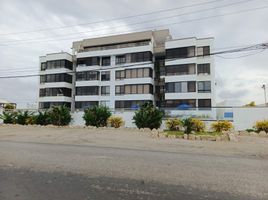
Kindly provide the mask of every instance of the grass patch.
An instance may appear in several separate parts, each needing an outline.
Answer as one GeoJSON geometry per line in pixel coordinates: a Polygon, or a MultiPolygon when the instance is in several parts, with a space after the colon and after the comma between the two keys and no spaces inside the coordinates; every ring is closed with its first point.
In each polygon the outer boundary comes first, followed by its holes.
{"type": "Polygon", "coordinates": [[[198,132],[194,134],[197,135],[206,135],[215,136],[219,136],[224,135],[220,132],[198,132]]]}
{"type": "Polygon", "coordinates": [[[168,135],[182,136],[184,135],[184,132],[182,131],[175,131],[165,130],[164,132],[168,135]]]}
{"type": "MultiPolygon", "coordinates": [[[[223,134],[219,132],[197,132],[193,135],[199,135],[199,136],[203,135],[216,136],[220,136],[223,134]]],[[[182,131],[175,131],[165,130],[164,132],[168,135],[183,136],[185,133],[182,131]]]]}

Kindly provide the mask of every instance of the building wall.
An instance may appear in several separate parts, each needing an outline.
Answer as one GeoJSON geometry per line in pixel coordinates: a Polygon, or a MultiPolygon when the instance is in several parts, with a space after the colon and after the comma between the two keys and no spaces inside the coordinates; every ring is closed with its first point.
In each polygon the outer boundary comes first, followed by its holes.
{"type": "MultiPolygon", "coordinates": [[[[211,38],[200,39],[194,38],[187,38],[175,40],[172,40],[168,30],[161,30],[157,31],[149,31],[104,37],[100,38],[87,39],[80,41],[73,42],[73,56],[66,53],[49,54],[40,57],[40,63],[51,60],[66,59],[73,62],[73,70],[65,69],[65,68],[40,71],[40,75],[48,74],[69,73],[73,75],[73,83],[48,83],[40,84],[40,88],[54,88],[63,87],[72,89],[72,97],[66,97],[59,96],[49,97],[43,97],[39,98],[39,102],[51,102],[49,101],[60,102],[64,101],[72,103],[72,111],[75,111],[75,102],[84,101],[96,101],[100,102],[105,101],[109,101],[108,105],[111,109],[115,109],[115,101],[138,100],[147,100],[156,103],[158,97],[156,93],[157,79],[155,75],[155,66],[154,59],[158,56],[165,56],[165,50],[175,48],[193,46],[197,47],[202,46],[210,46],[210,49],[213,49],[213,39],[211,38]],[[153,78],[134,78],[130,79],[116,80],[115,76],[115,72],[119,70],[135,68],[150,67],[153,71],[153,78]],[[115,85],[126,85],[128,84],[149,84],[153,85],[153,94],[133,94],[115,95],[115,85]],[[151,52],[153,56],[153,60],[148,62],[144,62],[120,64],[115,64],[116,56],[119,55],[134,53],[138,53],[139,52],[151,52]],[[76,81],[76,72],[92,71],[92,70],[101,72],[104,71],[110,71],[110,81],[103,81],[99,80],[89,81],[76,81]],[[106,96],[101,95],[99,90],[99,95],[76,95],[75,90],[76,87],[81,87],[84,86],[110,86],[110,94],[106,96]],[[77,59],[92,57],[104,57],[108,55],[111,59],[111,64],[108,66],[94,65],[96,66],[77,65],[77,59]],[[143,41],[143,40],[150,41],[147,45],[129,46],[128,45],[121,47],[119,43],[143,41]],[[109,48],[104,45],[115,45],[117,48],[109,48]]],[[[186,93],[165,93],[165,100],[174,99],[211,99],[211,106],[215,106],[215,74],[213,57],[207,56],[205,57],[197,57],[182,59],[166,60],[165,66],[178,64],[197,63],[210,63],[210,75],[196,75],[164,76],[166,83],[170,82],[187,81],[211,81],[211,93],[205,93],[192,92],[186,93]]],[[[216,116],[213,112],[211,116],[216,116]]]]}

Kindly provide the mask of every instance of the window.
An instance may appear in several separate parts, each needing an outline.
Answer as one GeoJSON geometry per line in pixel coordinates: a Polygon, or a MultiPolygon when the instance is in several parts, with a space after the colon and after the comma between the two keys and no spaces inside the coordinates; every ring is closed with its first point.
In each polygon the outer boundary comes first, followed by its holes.
{"type": "Polygon", "coordinates": [[[174,82],[166,83],[165,87],[166,89],[166,93],[180,93],[195,92],[196,90],[196,83],[195,81],[191,81],[189,82],[174,82]]]}
{"type": "Polygon", "coordinates": [[[166,76],[179,75],[184,75],[195,74],[195,64],[185,64],[183,65],[176,65],[166,66],[165,69],[166,76]]]}
{"type": "Polygon", "coordinates": [[[118,71],[114,72],[116,73],[116,78],[117,80],[121,80],[125,78],[125,71],[123,70],[118,71]]]}
{"type": "Polygon", "coordinates": [[[198,82],[198,92],[201,93],[210,93],[211,91],[211,82],[209,81],[202,81],[198,82]]]}
{"type": "Polygon", "coordinates": [[[195,47],[193,46],[189,47],[184,47],[171,49],[167,49],[166,52],[166,57],[167,59],[180,58],[185,58],[194,57],[195,55],[195,47]]]}
{"type": "Polygon", "coordinates": [[[45,89],[40,89],[39,97],[40,95],[40,97],[53,96],[62,96],[71,97],[72,95],[72,90],[69,88],[43,88],[45,89]]]}
{"type": "Polygon", "coordinates": [[[71,103],[69,102],[40,102],[39,104],[39,108],[42,109],[48,109],[54,106],[59,106],[64,105],[69,108],[71,108],[71,103]]]}
{"type": "Polygon", "coordinates": [[[133,84],[131,85],[125,85],[125,94],[152,94],[153,92],[153,86],[150,84],[133,84]]]}
{"type": "Polygon", "coordinates": [[[131,56],[131,60],[132,64],[134,62],[141,62],[152,61],[152,53],[150,52],[140,52],[136,53],[132,53],[131,56]]]}
{"type": "Polygon", "coordinates": [[[116,56],[116,64],[122,64],[126,63],[126,55],[118,55],[120,56],[116,56]]]}
{"type": "Polygon", "coordinates": [[[152,76],[152,69],[150,68],[137,68],[133,69],[126,69],[126,79],[137,78],[153,77],[152,76]]]}
{"type": "Polygon", "coordinates": [[[102,64],[100,65],[105,66],[110,66],[110,57],[102,57],[102,64]]]}
{"type": "Polygon", "coordinates": [[[101,86],[101,95],[110,95],[110,86],[101,86]]]}
{"type": "Polygon", "coordinates": [[[195,108],[196,106],[196,100],[194,99],[182,99],[178,100],[166,100],[165,105],[166,103],[166,108],[180,108],[180,105],[185,105],[183,104],[189,105],[189,109],[191,108],[195,108]]]}
{"type": "Polygon", "coordinates": [[[118,109],[122,108],[129,109],[136,109],[141,106],[145,103],[147,102],[151,102],[153,101],[143,100],[138,100],[136,101],[130,100],[126,101],[115,101],[115,108],[118,109]]]}
{"type": "Polygon", "coordinates": [[[78,101],[76,102],[75,103],[75,108],[77,109],[81,109],[90,108],[94,106],[98,105],[98,101],[78,101]]]}
{"type": "Polygon", "coordinates": [[[73,66],[72,62],[71,62],[67,60],[54,60],[52,61],[48,61],[45,63],[41,63],[41,70],[52,69],[62,68],[66,68],[72,70],[73,67],[72,64],[73,66]]]}
{"type": "Polygon", "coordinates": [[[100,58],[98,57],[88,57],[84,58],[78,58],[77,60],[77,64],[80,65],[93,66],[97,66],[95,65],[99,66],[100,64],[100,58]]]}
{"type": "Polygon", "coordinates": [[[196,92],[196,82],[195,81],[192,81],[188,82],[188,92],[196,92]]]}
{"type": "Polygon", "coordinates": [[[125,89],[124,85],[119,85],[115,86],[115,94],[118,95],[123,95],[125,93],[125,89]]]}
{"type": "Polygon", "coordinates": [[[41,71],[47,70],[46,69],[46,62],[42,62],[44,63],[41,63],[41,71]]]}
{"type": "Polygon", "coordinates": [[[197,69],[198,74],[210,74],[210,64],[208,63],[204,64],[198,64],[197,69]]]}
{"type": "Polygon", "coordinates": [[[63,73],[61,74],[55,74],[41,75],[40,78],[40,83],[58,82],[63,82],[72,83],[72,75],[66,74],[67,73],[63,73]]]}
{"type": "Polygon", "coordinates": [[[97,71],[87,71],[83,72],[77,72],[76,75],[76,80],[79,81],[88,81],[95,80],[99,80],[99,72],[97,71]]]}
{"type": "Polygon", "coordinates": [[[202,109],[203,108],[210,108],[211,106],[211,99],[199,99],[198,102],[198,107],[202,109]]]}
{"type": "Polygon", "coordinates": [[[197,47],[197,56],[205,56],[210,55],[210,46],[203,46],[201,47],[197,47]]]}
{"type": "Polygon", "coordinates": [[[110,71],[104,71],[102,72],[101,73],[101,81],[110,81],[110,71]]]}
{"type": "Polygon", "coordinates": [[[99,95],[99,86],[86,86],[84,87],[76,87],[76,95],[80,96],[89,95],[99,95]]]}
{"type": "Polygon", "coordinates": [[[109,107],[110,103],[110,101],[100,101],[100,105],[107,107],[109,107]]]}

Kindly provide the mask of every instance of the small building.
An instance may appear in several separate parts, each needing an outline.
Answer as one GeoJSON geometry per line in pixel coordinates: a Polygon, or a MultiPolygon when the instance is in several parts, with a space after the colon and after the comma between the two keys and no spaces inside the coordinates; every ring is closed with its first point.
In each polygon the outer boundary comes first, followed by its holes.
{"type": "Polygon", "coordinates": [[[8,104],[10,104],[14,106],[15,109],[16,107],[16,103],[12,103],[8,101],[1,99],[0,100],[0,109],[3,108],[8,104]]]}

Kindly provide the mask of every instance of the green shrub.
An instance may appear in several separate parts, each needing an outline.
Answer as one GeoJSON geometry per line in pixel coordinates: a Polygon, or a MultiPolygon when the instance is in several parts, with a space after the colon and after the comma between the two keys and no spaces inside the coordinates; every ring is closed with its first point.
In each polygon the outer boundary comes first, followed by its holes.
{"type": "Polygon", "coordinates": [[[121,127],[124,123],[123,119],[121,118],[123,117],[116,116],[112,116],[108,118],[108,124],[112,127],[117,128],[121,127]]]}
{"type": "Polygon", "coordinates": [[[14,124],[16,119],[16,112],[10,111],[2,111],[4,112],[0,115],[0,119],[2,119],[4,124],[14,124]]]}
{"type": "Polygon", "coordinates": [[[167,119],[166,124],[166,128],[171,131],[176,131],[180,130],[180,127],[182,124],[180,120],[176,118],[169,118],[171,119],[167,119]]]}
{"type": "Polygon", "coordinates": [[[86,126],[93,126],[100,127],[107,126],[107,119],[111,116],[111,112],[108,107],[102,106],[94,106],[94,107],[84,110],[84,113],[83,118],[85,121],[86,126]]]}
{"type": "Polygon", "coordinates": [[[151,103],[144,103],[139,110],[135,112],[135,114],[133,118],[134,122],[138,128],[144,128],[157,129],[161,126],[163,114],[163,112],[162,112],[158,109],[151,103]]]}
{"type": "Polygon", "coordinates": [[[7,110],[14,110],[16,108],[14,104],[13,104],[8,103],[4,105],[4,109],[7,110]]]}
{"type": "Polygon", "coordinates": [[[50,121],[53,125],[62,126],[68,125],[71,121],[72,117],[71,119],[70,109],[68,107],[64,106],[54,106],[56,107],[52,107],[50,111],[49,109],[49,117],[50,121]]]}
{"type": "Polygon", "coordinates": [[[184,128],[184,133],[189,134],[193,131],[194,127],[194,121],[193,123],[192,118],[184,118],[186,119],[182,119],[182,124],[184,128]]]}
{"type": "Polygon", "coordinates": [[[205,123],[202,121],[198,119],[194,118],[191,119],[191,120],[193,124],[192,130],[196,132],[204,132],[205,130],[205,123]]]}
{"type": "Polygon", "coordinates": [[[16,124],[24,125],[28,124],[29,120],[32,116],[33,114],[28,111],[24,111],[23,113],[23,111],[19,111],[16,116],[15,121],[16,124]]]}
{"type": "Polygon", "coordinates": [[[233,127],[232,123],[228,121],[216,121],[218,122],[213,122],[211,125],[211,127],[214,131],[218,132],[227,131],[231,130],[233,127]]]}
{"type": "Polygon", "coordinates": [[[48,112],[47,111],[41,112],[40,110],[36,116],[35,114],[33,121],[34,119],[34,124],[43,125],[43,126],[46,125],[50,124],[50,116],[48,112]]]}
{"type": "Polygon", "coordinates": [[[254,127],[255,127],[257,132],[264,131],[267,133],[268,133],[268,120],[261,120],[263,121],[258,121],[256,122],[254,127]]]}

